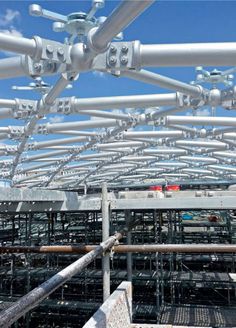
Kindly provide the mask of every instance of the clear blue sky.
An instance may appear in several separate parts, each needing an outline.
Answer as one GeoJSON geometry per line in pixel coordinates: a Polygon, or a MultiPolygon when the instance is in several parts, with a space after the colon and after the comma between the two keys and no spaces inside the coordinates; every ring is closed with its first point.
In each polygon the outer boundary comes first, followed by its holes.
{"type": "MultiPolygon", "coordinates": [[[[124,31],[125,40],[132,40],[139,39],[143,44],[154,43],[176,43],[236,41],[236,21],[235,17],[236,9],[236,1],[157,1],[124,31]]],[[[88,97],[152,93],[169,92],[168,90],[159,89],[157,87],[126,79],[118,79],[110,76],[100,77],[92,73],[83,73],[75,84],[73,89],[67,91],[62,95],[81,97],[88,97]]],[[[33,1],[0,1],[0,30],[14,29],[20,32],[25,37],[30,38],[34,35],[38,35],[44,38],[52,39],[63,41],[65,34],[53,32],[51,28],[52,21],[41,18],[32,17],[28,15],[28,7],[33,1]],[[15,12],[19,12],[14,19],[7,24],[5,19],[6,13],[9,9],[15,12]]],[[[46,9],[57,11],[63,14],[67,14],[77,11],[87,11],[90,6],[90,1],[52,1],[46,1],[34,2],[42,5],[46,9]]],[[[31,82],[29,78],[17,78],[17,79],[0,80],[0,98],[36,98],[35,93],[14,91],[10,90],[12,85],[26,85],[31,82]]],[[[154,71],[185,81],[190,81],[194,79],[194,68],[156,68],[154,71]]],[[[99,11],[99,15],[108,15],[120,2],[107,0],[105,8],[99,11]]],[[[1,126],[5,124],[14,124],[18,125],[21,122],[5,120],[0,123],[1,126]]],[[[56,80],[56,77],[50,78],[45,77],[44,80],[50,82],[56,80]]],[[[1,57],[6,57],[2,52],[1,57]]],[[[69,117],[64,119],[69,121],[69,117]]]]}

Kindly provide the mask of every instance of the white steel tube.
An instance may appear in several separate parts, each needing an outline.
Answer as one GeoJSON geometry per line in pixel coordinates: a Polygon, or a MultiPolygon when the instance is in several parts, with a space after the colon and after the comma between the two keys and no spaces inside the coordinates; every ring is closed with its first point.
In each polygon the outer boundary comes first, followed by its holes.
{"type": "Polygon", "coordinates": [[[188,151],[181,149],[176,149],[178,148],[172,149],[165,148],[167,149],[162,148],[164,149],[147,149],[142,152],[145,154],[150,155],[154,154],[152,155],[167,155],[165,154],[171,155],[169,154],[174,155],[187,155],[188,153],[188,151]]]}
{"type": "Polygon", "coordinates": [[[145,70],[136,71],[132,70],[128,70],[130,71],[124,71],[121,75],[121,76],[125,76],[142,82],[151,84],[155,85],[168,89],[180,92],[184,94],[189,95],[196,97],[200,97],[202,93],[202,89],[200,87],[191,85],[188,84],[168,77],[164,76],[145,70]]]}
{"type": "MultiPolygon", "coordinates": [[[[39,159],[43,159],[44,157],[44,159],[55,156],[62,155],[66,154],[68,151],[64,150],[57,150],[59,151],[48,152],[41,154],[30,156],[27,157],[21,160],[21,162],[26,162],[33,161],[39,159]]],[[[54,159],[48,159],[48,161],[52,161],[54,159]]]]}
{"type": "Polygon", "coordinates": [[[69,130],[74,129],[84,129],[93,128],[110,127],[115,126],[117,125],[117,121],[113,119],[108,119],[106,120],[98,120],[92,121],[94,120],[84,121],[71,122],[65,123],[51,124],[47,124],[45,125],[47,130],[49,133],[53,133],[57,131],[69,130]]]}
{"type": "Polygon", "coordinates": [[[216,165],[209,165],[208,167],[211,169],[221,170],[223,171],[227,171],[236,172],[236,168],[224,166],[216,165]]]}
{"type": "Polygon", "coordinates": [[[126,27],[138,16],[148,7],[153,3],[153,0],[140,0],[130,1],[124,0],[111,14],[105,21],[96,31],[91,37],[91,41],[92,47],[95,51],[100,52],[104,52],[109,42],[120,32],[126,27]]]}
{"type": "Polygon", "coordinates": [[[10,127],[0,127],[0,133],[10,133],[10,127]]]}
{"type": "Polygon", "coordinates": [[[81,109],[80,114],[93,116],[95,117],[108,118],[122,120],[128,121],[130,120],[130,116],[126,114],[121,113],[107,112],[95,110],[82,110],[81,109]]]}
{"type": "Polygon", "coordinates": [[[169,67],[186,66],[232,66],[236,66],[236,42],[230,43],[208,43],[164,44],[155,45],[153,44],[140,46],[140,57],[141,67],[156,67],[165,66],[169,67]]]}
{"type": "Polygon", "coordinates": [[[186,168],[182,169],[182,172],[194,173],[203,174],[212,174],[213,172],[209,170],[199,169],[189,168],[186,168]]]}
{"type": "Polygon", "coordinates": [[[236,118],[234,117],[216,117],[196,116],[168,116],[164,118],[163,117],[164,123],[165,125],[178,124],[182,124],[201,125],[208,125],[227,126],[236,126],[236,118]]]}
{"type": "Polygon", "coordinates": [[[19,37],[3,33],[0,33],[0,49],[6,51],[18,53],[28,55],[33,57],[35,53],[36,49],[36,43],[34,39],[29,39],[21,37],[19,37]]]}
{"type": "Polygon", "coordinates": [[[213,163],[217,163],[220,161],[214,158],[208,157],[192,156],[180,156],[179,159],[184,161],[197,162],[204,162],[213,163]]]}
{"type": "Polygon", "coordinates": [[[182,146],[199,147],[210,147],[223,149],[228,147],[227,146],[225,143],[216,141],[212,141],[194,140],[177,140],[179,141],[175,141],[176,146],[182,146]]]}
{"type": "Polygon", "coordinates": [[[217,151],[212,153],[214,154],[212,155],[216,156],[220,156],[228,158],[234,158],[235,160],[236,156],[236,152],[227,152],[217,151]]]}
{"type": "Polygon", "coordinates": [[[0,119],[12,118],[13,116],[13,110],[10,108],[0,108],[0,119]]]}
{"type": "Polygon", "coordinates": [[[12,78],[13,77],[23,76],[27,73],[25,69],[22,60],[23,62],[23,58],[20,56],[16,56],[18,57],[13,57],[1,59],[0,62],[0,79],[12,78]]]}
{"type": "Polygon", "coordinates": [[[37,142],[33,144],[36,149],[40,149],[45,148],[52,146],[63,145],[71,143],[86,142],[87,140],[87,138],[85,137],[77,137],[73,138],[69,138],[53,140],[38,142],[37,142]]]}
{"type": "Polygon", "coordinates": [[[134,141],[132,142],[116,142],[112,143],[98,144],[97,147],[99,149],[109,149],[114,148],[112,149],[121,148],[139,147],[144,146],[144,142],[134,141]]]}
{"type": "Polygon", "coordinates": [[[177,103],[177,97],[176,93],[171,93],[167,94],[159,94],[137,95],[125,96],[105,97],[89,98],[79,99],[75,99],[73,108],[71,109],[78,113],[81,110],[91,110],[110,109],[114,108],[118,109],[122,109],[126,107],[133,108],[147,107],[158,106],[175,106],[177,103]]]}
{"type": "Polygon", "coordinates": [[[138,138],[143,137],[157,138],[168,137],[181,137],[183,136],[183,132],[181,131],[168,131],[162,130],[160,131],[131,131],[125,132],[123,133],[123,137],[126,139],[138,138]]]}

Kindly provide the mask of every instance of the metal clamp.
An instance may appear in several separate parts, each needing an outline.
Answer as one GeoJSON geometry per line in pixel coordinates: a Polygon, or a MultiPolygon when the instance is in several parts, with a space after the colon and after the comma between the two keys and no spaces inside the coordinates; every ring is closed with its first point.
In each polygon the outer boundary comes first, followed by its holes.
{"type": "Polygon", "coordinates": [[[105,53],[97,55],[94,60],[92,65],[94,70],[103,71],[118,72],[122,70],[134,69],[138,68],[135,49],[137,48],[136,43],[139,43],[139,41],[134,41],[132,42],[115,42],[111,43],[109,47],[105,53]]]}

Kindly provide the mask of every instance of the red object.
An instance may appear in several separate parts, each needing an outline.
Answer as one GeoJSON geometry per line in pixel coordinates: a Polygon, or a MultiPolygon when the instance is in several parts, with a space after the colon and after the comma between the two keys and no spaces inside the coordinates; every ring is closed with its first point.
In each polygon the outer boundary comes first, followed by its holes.
{"type": "Polygon", "coordinates": [[[150,185],[149,190],[154,191],[158,191],[162,192],[162,186],[151,186],[150,185]]]}
{"type": "Polygon", "coordinates": [[[166,191],[179,191],[180,190],[180,186],[178,185],[169,185],[167,186],[166,187],[166,191]]]}

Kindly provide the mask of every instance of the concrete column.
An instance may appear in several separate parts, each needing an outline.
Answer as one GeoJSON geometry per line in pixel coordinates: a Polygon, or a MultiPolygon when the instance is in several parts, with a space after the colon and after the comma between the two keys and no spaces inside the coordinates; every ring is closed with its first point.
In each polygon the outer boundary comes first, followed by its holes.
{"type": "MultiPolygon", "coordinates": [[[[109,213],[109,205],[108,198],[107,185],[104,181],[102,184],[102,241],[106,241],[109,237],[110,220],[109,213]]],[[[103,256],[102,262],[103,276],[103,302],[107,301],[106,300],[110,295],[110,258],[109,254],[103,256]]]]}

